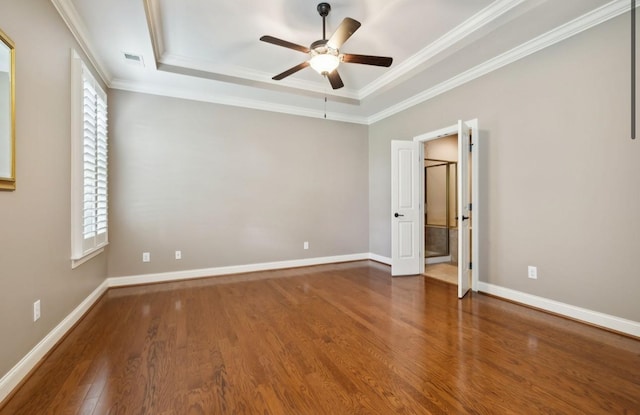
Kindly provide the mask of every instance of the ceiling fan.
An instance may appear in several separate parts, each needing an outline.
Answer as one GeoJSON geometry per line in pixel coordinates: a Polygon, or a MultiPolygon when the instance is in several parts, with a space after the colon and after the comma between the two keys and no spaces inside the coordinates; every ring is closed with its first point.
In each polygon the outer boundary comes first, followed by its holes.
{"type": "Polygon", "coordinates": [[[309,59],[273,77],[272,80],[281,80],[305,68],[310,66],[320,74],[327,77],[333,89],[338,89],[344,86],[343,82],[337,70],[340,62],[361,64],[388,67],[392,64],[393,58],[387,57],[341,53],[340,48],[353,34],[361,25],[361,23],[348,17],[343,20],[340,25],[330,38],[326,40],[326,17],[332,8],[329,4],[324,2],[317,5],[317,10],[323,21],[323,38],[314,42],[308,47],[293,43],[270,36],[263,36],[259,39],[265,42],[303,52],[309,55],[309,59]]]}

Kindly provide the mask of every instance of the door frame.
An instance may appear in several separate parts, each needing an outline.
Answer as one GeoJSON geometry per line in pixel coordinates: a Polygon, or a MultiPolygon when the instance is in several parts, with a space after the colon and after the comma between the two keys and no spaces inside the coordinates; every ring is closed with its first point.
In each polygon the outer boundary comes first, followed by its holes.
{"type": "MultiPolygon", "coordinates": [[[[472,151],[469,158],[471,162],[471,195],[472,215],[471,260],[473,265],[471,271],[471,290],[477,293],[478,287],[480,266],[479,243],[479,236],[481,228],[480,217],[480,206],[479,201],[480,193],[479,189],[480,167],[479,165],[480,145],[478,122],[477,118],[463,122],[471,128],[472,144],[472,151]]],[[[413,141],[421,143],[419,146],[420,162],[424,165],[424,143],[436,139],[452,135],[458,135],[458,125],[457,123],[450,126],[413,137],[413,141]]],[[[424,191],[424,184],[425,180],[423,167],[420,170],[420,178],[415,184],[418,188],[413,190],[419,192],[420,198],[419,227],[424,231],[424,200],[425,196],[424,191]]],[[[424,234],[420,242],[420,257],[424,258],[425,252],[424,234]]],[[[422,273],[424,273],[424,259],[421,264],[422,273]]]]}

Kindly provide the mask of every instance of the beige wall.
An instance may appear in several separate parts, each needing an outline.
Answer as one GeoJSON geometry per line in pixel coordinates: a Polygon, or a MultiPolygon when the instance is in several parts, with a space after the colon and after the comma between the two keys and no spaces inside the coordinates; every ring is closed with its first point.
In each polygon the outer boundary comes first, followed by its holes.
{"type": "Polygon", "coordinates": [[[108,276],[121,276],[349,254],[368,252],[368,146],[366,126],[120,91],[111,91],[109,98],[111,107],[110,164],[110,238],[108,276]],[[141,262],[142,251],[151,252],[151,263],[141,262]],[[183,260],[174,260],[174,250],[182,250],[183,260]],[[310,241],[310,250],[303,250],[303,241],[310,241]]]}
{"type": "Polygon", "coordinates": [[[390,139],[405,139],[454,124],[457,119],[479,119],[482,140],[481,219],[483,227],[481,238],[481,280],[498,285],[640,322],[638,295],[640,288],[637,254],[640,250],[640,140],[630,141],[628,16],[622,16],[576,36],[429,101],[372,125],[369,132],[370,171],[370,250],[377,255],[390,256],[390,139]],[[538,280],[527,279],[527,265],[538,266],[538,280]]]}
{"type": "Polygon", "coordinates": [[[16,46],[16,124],[17,190],[13,192],[0,192],[0,329],[0,378],[12,367],[101,283],[106,275],[106,260],[104,254],[72,271],[70,264],[70,47],[79,49],[69,31],[49,1],[22,1],[0,0],[0,28],[12,38],[16,46]],[[36,324],[32,320],[32,304],[37,298],[41,300],[42,316],[36,324]]]}
{"type": "Polygon", "coordinates": [[[429,158],[438,160],[457,161],[458,156],[457,152],[458,142],[458,135],[452,135],[450,136],[444,137],[424,142],[425,158],[429,158]]]}

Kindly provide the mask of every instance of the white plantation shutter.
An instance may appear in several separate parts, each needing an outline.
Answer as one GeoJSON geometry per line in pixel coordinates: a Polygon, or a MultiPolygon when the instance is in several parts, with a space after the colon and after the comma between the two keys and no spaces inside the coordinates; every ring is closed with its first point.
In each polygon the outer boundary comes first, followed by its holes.
{"type": "Polygon", "coordinates": [[[74,51],[72,55],[72,219],[72,260],[79,260],[103,248],[108,243],[108,199],[107,186],[108,182],[107,109],[106,95],[91,73],[74,51]]]}

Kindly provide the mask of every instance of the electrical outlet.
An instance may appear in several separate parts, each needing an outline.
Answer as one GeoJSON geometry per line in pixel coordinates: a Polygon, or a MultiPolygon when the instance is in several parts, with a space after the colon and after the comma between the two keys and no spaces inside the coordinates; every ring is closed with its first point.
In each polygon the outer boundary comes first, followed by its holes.
{"type": "Polygon", "coordinates": [[[35,322],[40,319],[41,313],[41,305],[40,300],[38,300],[33,303],[33,321],[35,322]]]}
{"type": "Polygon", "coordinates": [[[176,260],[180,260],[182,259],[182,255],[180,250],[176,250],[175,253],[175,258],[176,260]]]}
{"type": "Polygon", "coordinates": [[[150,262],[150,253],[148,252],[143,252],[142,259],[143,262],[150,262]]]}
{"type": "Polygon", "coordinates": [[[303,248],[304,250],[308,250],[309,248],[309,242],[307,241],[306,240],[303,244],[303,248]]]}
{"type": "Polygon", "coordinates": [[[537,267],[533,266],[528,266],[528,278],[533,279],[537,279],[537,267]]]}

